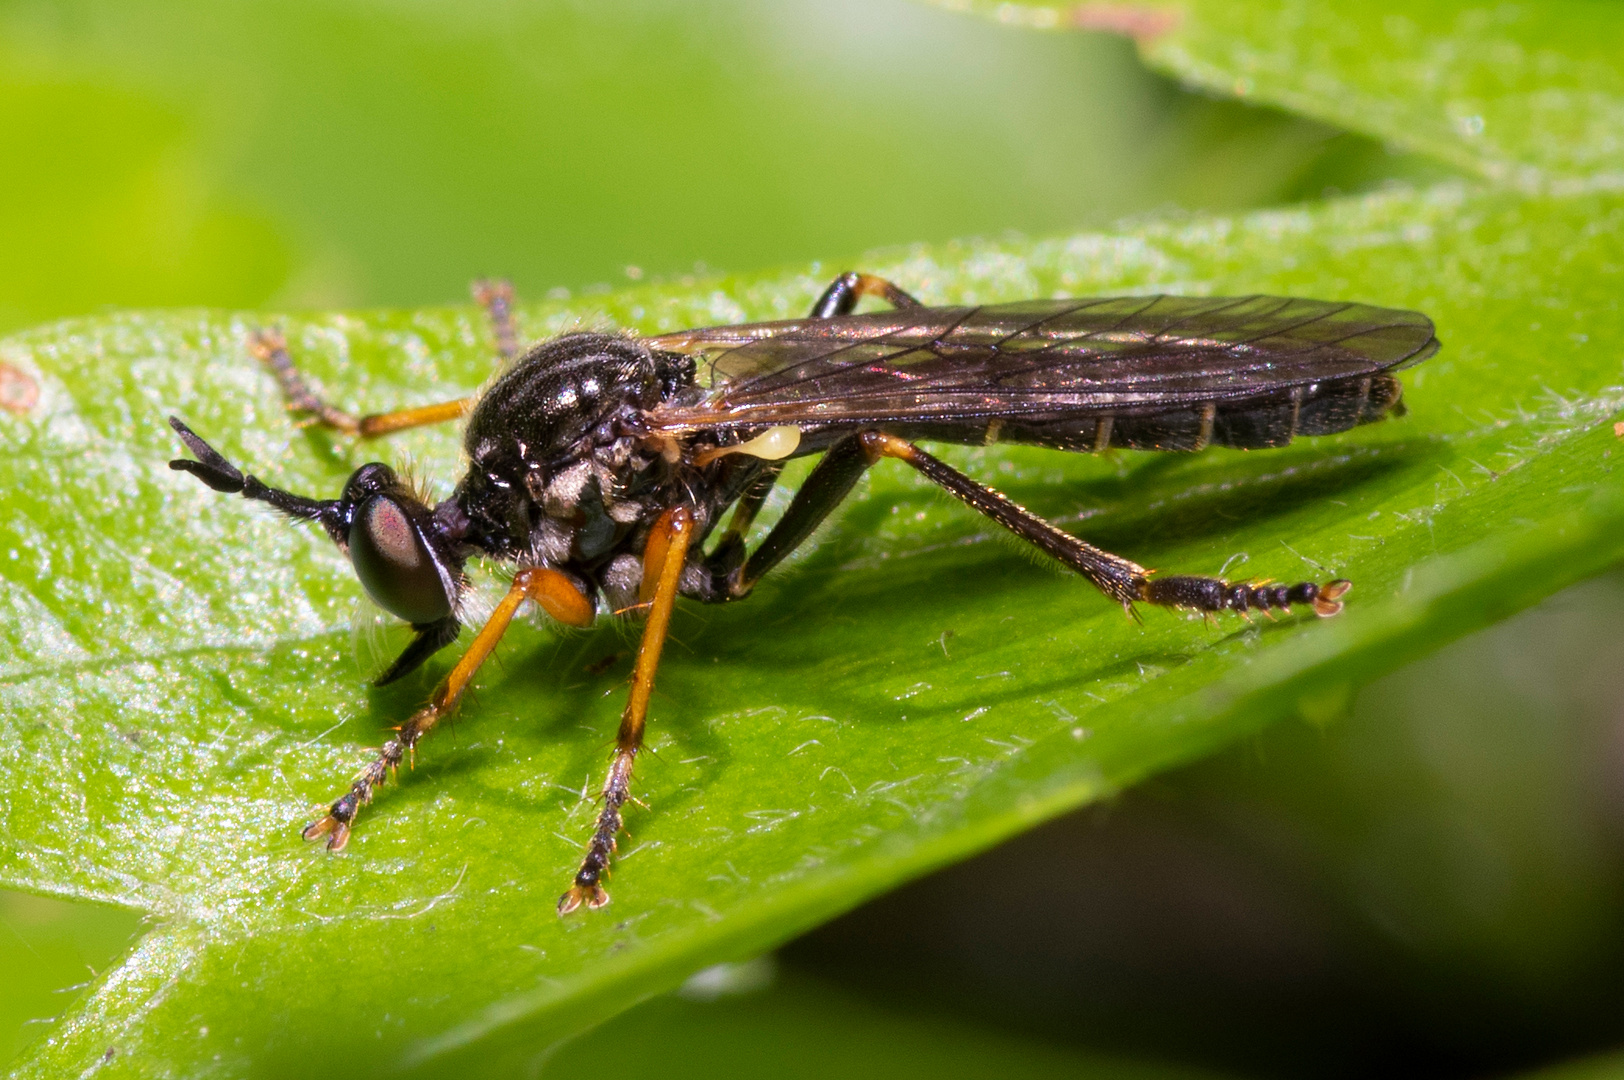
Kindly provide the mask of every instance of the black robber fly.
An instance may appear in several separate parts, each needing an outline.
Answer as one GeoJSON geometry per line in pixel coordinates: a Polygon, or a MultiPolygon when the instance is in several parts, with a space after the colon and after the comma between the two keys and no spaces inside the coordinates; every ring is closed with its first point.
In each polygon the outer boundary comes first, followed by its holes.
{"type": "Polygon", "coordinates": [[[805,319],[714,327],[652,337],[591,332],[560,335],[519,355],[505,286],[480,290],[510,365],[478,398],[358,418],[327,405],[302,379],[278,336],[261,332],[251,343],[298,411],[362,437],[465,416],[466,472],[449,498],[431,507],[384,463],[362,465],[335,500],[316,500],[271,487],[232,465],[177,418],[169,421],[196,458],[170,462],[214,489],[266,503],[289,517],[319,523],[350,559],[366,592],[384,609],[411,624],[416,637],[377,681],[396,681],[458,638],[465,613],[467,559],[481,555],[516,567],[510,588],[432,695],[303,836],[342,848],[361,805],[459,699],[526,600],[567,625],[589,625],[600,611],[645,611],[646,624],[595,828],[559,913],[609,902],[603,883],[621,826],[661,648],[678,595],[713,604],[741,599],[842,501],[869,467],[894,457],[1076,572],[1132,614],[1137,602],[1209,613],[1308,607],[1321,617],[1337,614],[1350,582],[1263,584],[1194,576],[1159,576],[1066,533],[917,447],[917,440],[964,444],[1017,443],[1074,451],[1279,447],[1298,436],[1335,433],[1402,411],[1395,371],[1438,350],[1432,322],[1423,314],[1359,304],[1263,296],[1208,298],[1157,296],[1036,300],[988,306],[928,307],[884,279],[849,272],[832,282],[805,319]],[[788,458],[822,455],[778,522],[751,549],[746,536],[788,458]],[[865,295],[886,301],[889,311],[852,314],[865,295]]]}

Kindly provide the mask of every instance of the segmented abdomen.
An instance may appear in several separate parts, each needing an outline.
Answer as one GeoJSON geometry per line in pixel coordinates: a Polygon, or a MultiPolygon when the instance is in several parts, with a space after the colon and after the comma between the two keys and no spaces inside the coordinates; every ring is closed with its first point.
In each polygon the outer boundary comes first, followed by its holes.
{"type": "MultiPolygon", "coordinates": [[[[1074,451],[1101,451],[1112,448],[1178,451],[1196,451],[1212,445],[1251,449],[1285,446],[1295,437],[1332,434],[1381,419],[1399,407],[1402,389],[1397,379],[1387,374],[1316,383],[1262,396],[1167,410],[1148,409],[1057,419],[998,418],[987,423],[984,441],[1040,445],[1074,451]]],[[[963,441],[962,428],[952,434],[928,430],[932,425],[908,426],[914,437],[963,441]]]]}

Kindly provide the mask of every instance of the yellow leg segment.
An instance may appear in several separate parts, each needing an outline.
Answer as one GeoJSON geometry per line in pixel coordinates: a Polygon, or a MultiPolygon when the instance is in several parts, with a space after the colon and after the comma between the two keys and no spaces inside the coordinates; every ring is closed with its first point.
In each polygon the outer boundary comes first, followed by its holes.
{"type": "Polygon", "coordinates": [[[490,657],[524,600],[533,600],[555,619],[573,626],[590,625],[594,615],[593,604],[566,575],[548,568],[530,568],[518,571],[509,590],[458,661],[437,686],[428,703],[404,723],[352,783],[350,790],[328,807],[323,817],[307,826],[302,834],[307,841],[326,836],[329,850],[342,850],[349,837],[352,823],[361,805],[370,801],[372,794],[403,761],[414,754],[416,743],[457,706],[479,668],[490,657]]]}
{"type": "Polygon", "coordinates": [[[694,529],[691,511],[681,507],[665,512],[657,522],[645,546],[645,587],[653,577],[651,604],[634,671],[630,692],[618,732],[616,749],[602,792],[603,806],[586,853],[570,889],[558,900],[559,915],[568,915],[584,903],[592,910],[609,903],[609,893],[602,887],[622,824],[621,809],[629,798],[634,760],[642,744],[649,702],[694,529]]]}

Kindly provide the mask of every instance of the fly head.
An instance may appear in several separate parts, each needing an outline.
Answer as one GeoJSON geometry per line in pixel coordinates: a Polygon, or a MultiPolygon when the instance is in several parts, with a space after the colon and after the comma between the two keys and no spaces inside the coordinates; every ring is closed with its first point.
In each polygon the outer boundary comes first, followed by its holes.
{"type": "Polygon", "coordinates": [[[317,522],[348,556],[365,591],[383,609],[417,627],[454,624],[457,602],[463,586],[463,559],[444,515],[437,515],[386,464],[368,463],[352,474],[338,500],[315,500],[266,485],[251,474],[244,474],[177,418],[169,422],[197,458],[171,460],[170,468],[192,474],[214,490],[264,502],[291,518],[317,522]]]}

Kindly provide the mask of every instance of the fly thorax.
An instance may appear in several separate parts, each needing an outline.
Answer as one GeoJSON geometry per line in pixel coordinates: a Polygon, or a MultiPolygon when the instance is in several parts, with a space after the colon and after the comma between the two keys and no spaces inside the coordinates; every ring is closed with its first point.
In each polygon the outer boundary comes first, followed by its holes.
{"type": "Polygon", "coordinates": [[[520,456],[553,467],[570,457],[573,448],[602,444],[605,425],[612,429],[620,418],[653,407],[662,397],[659,366],[646,348],[634,339],[603,334],[573,334],[542,343],[517,360],[482,396],[470,415],[464,442],[471,459],[520,456]]]}

